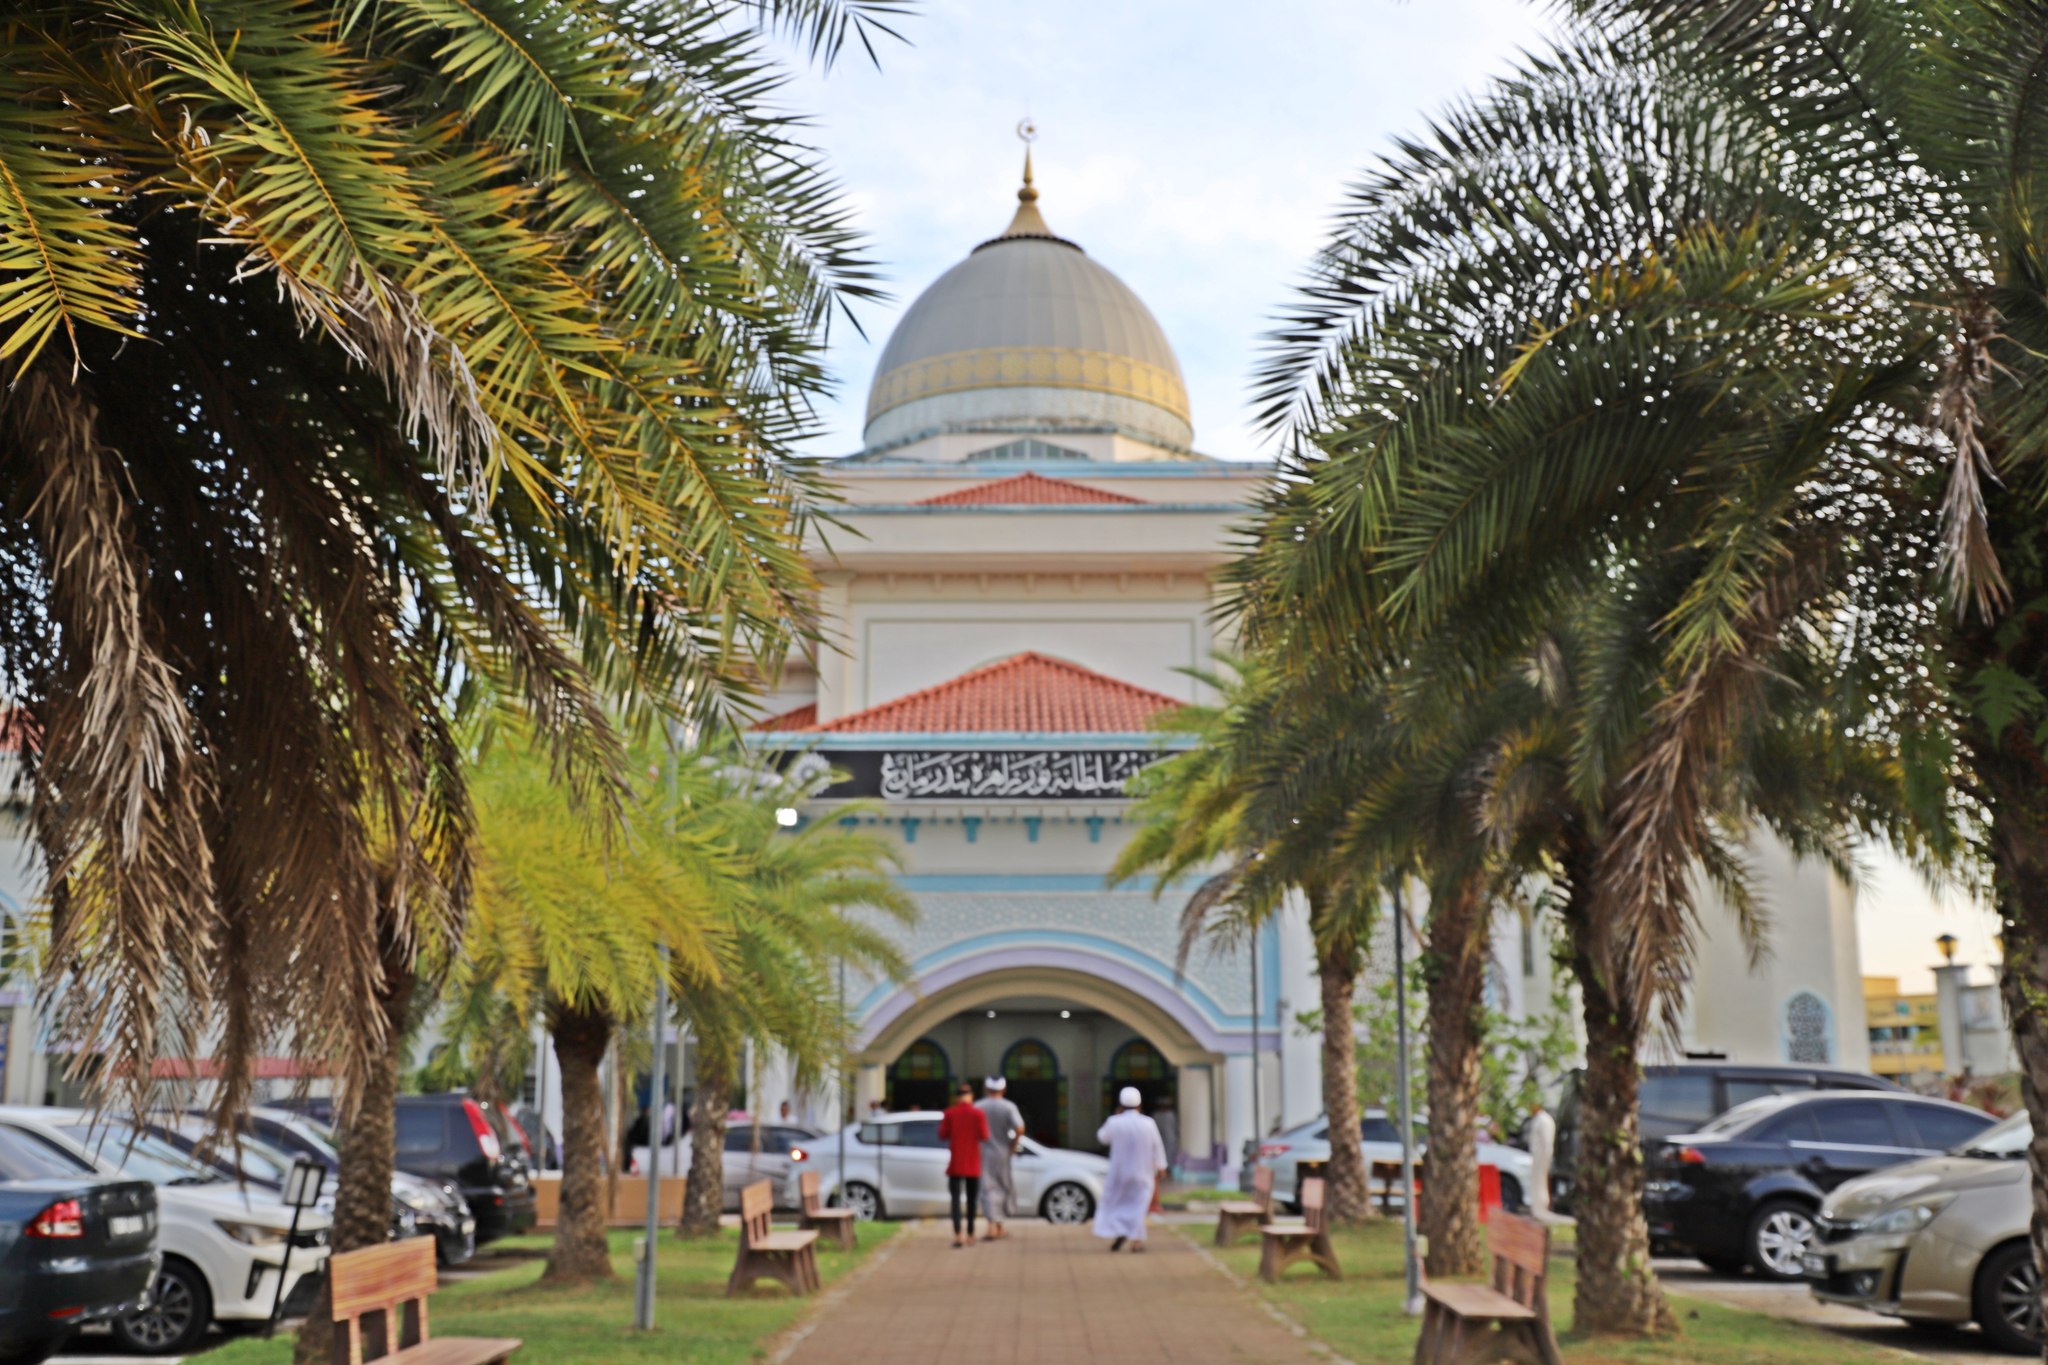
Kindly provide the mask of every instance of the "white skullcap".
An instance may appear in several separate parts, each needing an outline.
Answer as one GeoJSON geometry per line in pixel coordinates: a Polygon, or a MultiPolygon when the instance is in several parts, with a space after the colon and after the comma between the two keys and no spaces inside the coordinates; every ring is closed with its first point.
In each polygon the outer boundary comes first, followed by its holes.
{"type": "Polygon", "coordinates": [[[985,1089],[990,1092],[1000,1093],[1006,1089],[1006,1081],[1004,1077],[997,1076],[988,1078],[985,1082],[985,1089]]]}
{"type": "Polygon", "coordinates": [[[1138,1089],[1132,1086],[1124,1086],[1121,1091],[1119,1097],[1119,1104],[1125,1108],[1139,1108],[1142,1102],[1142,1097],[1138,1089]]]}

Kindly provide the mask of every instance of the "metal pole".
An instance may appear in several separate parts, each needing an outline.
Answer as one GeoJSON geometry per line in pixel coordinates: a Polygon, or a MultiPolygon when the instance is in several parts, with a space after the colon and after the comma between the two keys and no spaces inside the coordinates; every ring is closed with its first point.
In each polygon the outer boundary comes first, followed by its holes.
{"type": "Polygon", "coordinates": [[[290,1255],[295,1244],[302,1208],[294,1204],[288,1234],[278,1273],[278,1282],[274,1294],[272,1307],[266,1320],[264,1334],[267,1339],[273,1337],[278,1320],[285,1286],[289,1273],[290,1255]]]}
{"type": "Polygon", "coordinates": [[[1261,1124],[1259,1076],[1261,1057],[1259,986],[1257,928],[1250,932],[1251,996],[1251,1023],[1252,1037],[1250,1086],[1252,1127],[1252,1147],[1254,1159],[1263,1141],[1264,1132],[1261,1124]]]}
{"type": "Polygon", "coordinates": [[[660,1164],[662,1091],[664,1082],[665,1042],[664,1036],[668,1012],[668,953],[664,945],[658,974],[653,1031],[653,1056],[651,1066],[649,1116],[650,1153],[648,1162],[645,1220],[645,1239],[636,1282],[635,1327],[646,1332],[654,1328],[656,1251],[659,1243],[661,1174],[660,1164]]]}
{"type": "MultiPolygon", "coordinates": [[[[837,1134],[838,1160],[838,1195],[842,1206],[851,1207],[846,1202],[846,1131],[853,1118],[853,1100],[848,1088],[849,1056],[848,1043],[843,1040],[840,1057],[838,1095],[841,1111],[841,1123],[837,1134]]],[[[846,963],[842,957],[838,965],[839,1022],[844,1028],[846,1017],[846,963]]]]}
{"type": "Polygon", "coordinates": [[[1417,1255],[1412,1108],[1406,986],[1406,941],[1405,916],[1400,884],[1396,882],[1393,892],[1396,1021],[1397,1043],[1396,1075],[1402,1158],[1404,1260],[1406,1291],[1404,1311],[1411,1316],[1421,1313],[1420,1267],[1417,1255]]]}

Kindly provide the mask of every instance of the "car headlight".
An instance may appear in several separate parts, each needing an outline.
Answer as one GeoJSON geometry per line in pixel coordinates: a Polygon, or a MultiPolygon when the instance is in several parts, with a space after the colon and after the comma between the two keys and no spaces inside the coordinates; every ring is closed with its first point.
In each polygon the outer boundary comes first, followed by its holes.
{"type": "Polygon", "coordinates": [[[1874,1217],[1864,1224],[1863,1231],[1876,1235],[1898,1235],[1914,1233],[1928,1225],[1953,1199],[1955,1195],[1942,1195],[1913,1201],[1889,1210],[1874,1217]]]}
{"type": "Polygon", "coordinates": [[[410,1186],[394,1188],[395,1197],[417,1213],[428,1214],[434,1213],[441,1202],[435,1193],[410,1186]]]}
{"type": "Polygon", "coordinates": [[[228,1220],[216,1220],[216,1225],[229,1237],[245,1245],[256,1247],[283,1246],[289,1233],[287,1226],[228,1220]]]}

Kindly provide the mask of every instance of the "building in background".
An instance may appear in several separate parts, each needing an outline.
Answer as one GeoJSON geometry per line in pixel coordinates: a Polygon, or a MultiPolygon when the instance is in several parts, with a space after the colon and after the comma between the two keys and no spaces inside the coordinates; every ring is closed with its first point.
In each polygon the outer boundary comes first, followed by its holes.
{"type": "Polygon", "coordinates": [[[1994,1078],[2018,1071],[2018,1062],[1997,981],[1972,982],[1973,966],[1953,961],[1955,939],[1945,934],[1939,942],[1945,961],[1934,969],[1938,1026],[1942,1043],[1944,1071],[1952,1077],[1994,1078]]]}
{"type": "Polygon", "coordinates": [[[1867,976],[1862,978],[1872,1071],[1914,1089],[1932,1092],[1939,1089],[1948,1075],[1939,1020],[1938,996],[1933,993],[1908,994],[1900,990],[1898,977],[1867,976]]]}

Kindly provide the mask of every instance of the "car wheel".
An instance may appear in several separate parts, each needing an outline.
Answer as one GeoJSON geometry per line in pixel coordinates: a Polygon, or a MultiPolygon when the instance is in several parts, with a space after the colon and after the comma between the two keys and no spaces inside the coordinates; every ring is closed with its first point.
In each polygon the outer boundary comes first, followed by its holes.
{"type": "Polygon", "coordinates": [[[1751,1219],[1748,1235],[1749,1264],[1760,1274],[1770,1279],[1795,1280],[1803,1276],[1801,1261],[1804,1253],[1815,1237],[1817,1231],[1813,1210],[1804,1204],[1787,1200],[1778,1200],[1765,1203],[1751,1219]]]}
{"type": "Polygon", "coordinates": [[[883,1217],[883,1205],[879,1192],[872,1186],[857,1182],[850,1182],[841,1193],[842,1206],[849,1208],[855,1213],[857,1221],[877,1221],[883,1217]]]}
{"type": "Polygon", "coordinates": [[[152,1288],[150,1306],[114,1321],[113,1334],[127,1349],[146,1354],[181,1354],[191,1352],[203,1338],[212,1320],[211,1294],[201,1273],[187,1261],[166,1257],[152,1288]]]}
{"type": "Polygon", "coordinates": [[[1085,1187],[1073,1182],[1061,1182],[1051,1187],[1042,1198],[1040,1208],[1042,1217],[1055,1224],[1072,1225],[1087,1222],[1093,1217],[1095,1206],[1094,1198],[1085,1187]]]}
{"type": "Polygon", "coordinates": [[[1716,1274],[1726,1276],[1739,1276],[1750,1267],[1748,1261],[1740,1257],[1700,1256],[1696,1258],[1710,1271],[1716,1274]]]}
{"type": "Polygon", "coordinates": [[[2003,1245],[1986,1257],[1978,1272],[1973,1299],[1974,1316],[1985,1336],[2001,1349],[2009,1352],[2038,1355],[2042,1348],[2042,1319],[2039,1276],[2030,1245],[2024,1240],[2003,1245]]]}

